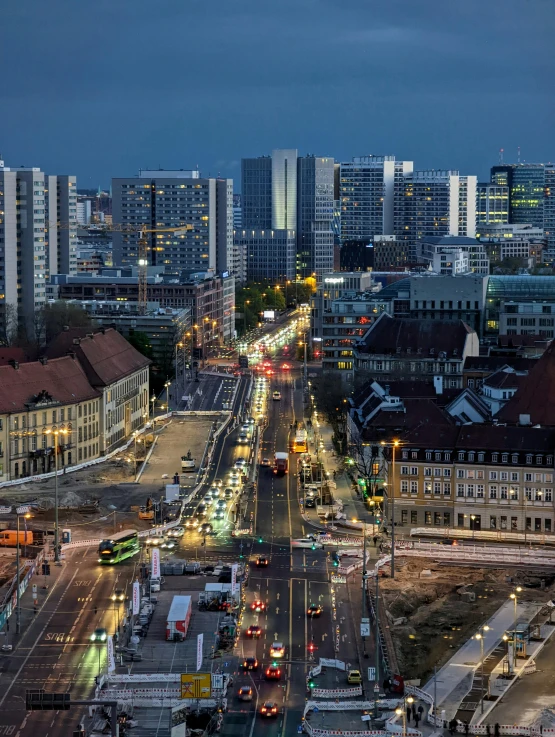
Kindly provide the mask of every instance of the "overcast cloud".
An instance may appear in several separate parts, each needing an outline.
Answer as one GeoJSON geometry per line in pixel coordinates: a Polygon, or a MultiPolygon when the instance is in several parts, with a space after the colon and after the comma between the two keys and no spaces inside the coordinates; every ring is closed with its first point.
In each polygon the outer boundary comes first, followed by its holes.
{"type": "Polygon", "coordinates": [[[389,154],[414,161],[416,168],[453,168],[485,178],[503,146],[506,161],[516,160],[517,145],[528,162],[555,159],[555,0],[276,0],[132,0],[4,0],[0,12],[0,59],[3,71],[0,89],[0,150],[7,165],[40,166],[50,173],[76,173],[80,187],[108,186],[112,176],[131,176],[141,167],[189,168],[198,164],[203,172],[239,178],[241,157],[268,154],[274,147],[297,147],[299,151],[349,160],[354,154],[389,154]]]}

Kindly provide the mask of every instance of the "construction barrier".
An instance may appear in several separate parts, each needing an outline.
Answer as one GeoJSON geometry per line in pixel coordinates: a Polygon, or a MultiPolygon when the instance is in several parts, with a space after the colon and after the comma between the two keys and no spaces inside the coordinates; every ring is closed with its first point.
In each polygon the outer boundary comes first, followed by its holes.
{"type": "Polygon", "coordinates": [[[346,671],[346,662],[335,659],[319,658],[319,667],[328,667],[337,669],[342,671],[346,671]]]}
{"type": "Polygon", "coordinates": [[[313,688],[310,695],[315,698],[335,698],[354,697],[362,695],[362,685],[353,688],[339,689],[331,689],[313,688]]]}
{"type": "Polygon", "coordinates": [[[469,539],[477,541],[520,542],[524,544],[528,544],[555,545],[555,535],[551,534],[541,534],[530,532],[524,533],[504,531],[478,530],[473,530],[461,528],[413,528],[410,532],[411,537],[416,538],[421,537],[426,538],[465,539],[469,539]]]}

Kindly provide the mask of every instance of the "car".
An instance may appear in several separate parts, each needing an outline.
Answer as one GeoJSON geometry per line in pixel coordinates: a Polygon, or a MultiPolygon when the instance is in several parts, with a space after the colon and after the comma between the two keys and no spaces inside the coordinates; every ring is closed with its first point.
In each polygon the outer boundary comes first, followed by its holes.
{"type": "Polygon", "coordinates": [[[252,701],[253,695],[253,690],[251,686],[241,686],[238,692],[238,699],[241,701],[252,701]]]}
{"type": "Polygon", "coordinates": [[[259,567],[267,567],[269,562],[267,557],[263,556],[258,556],[256,560],[256,566],[259,567]]]}
{"type": "Polygon", "coordinates": [[[314,618],[315,617],[320,617],[322,613],[322,607],[319,605],[315,604],[311,604],[307,610],[307,616],[314,618]]]}
{"type": "Polygon", "coordinates": [[[222,487],[223,486],[223,482],[221,479],[215,478],[212,485],[218,488],[222,487]]]}
{"type": "Polygon", "coordinates": [[[206,505],[204,504],[200,504],[195,511],[195,515],[197,518],[201,518],[205,516],[206,516],[206,505]]]}
{"type": "Polygon", "coordinates": [[[275,401],[277,401],[281,400],[281,394],[278,390],[274,391],[272,395],[272,399],[275,401]]]}
{"type": "Polygon", "coordinates": [[[284,370],[288,370],[290,369],[290,365],[286,363],[283,363],[282,365],[282,369],[284,370]]]}
{"type": "Polygon", "coordinates": [[[145,540],[146,545],[154,546],[158,546],[163,542],[163,538],[159,535],[149,535],[145,540]]]}
{"type": "Polygon", "coordinates": [[[200,529],[201,534],[205,535],[211,533],[213,529],[212,524],[209,522],[205,522],[201,524],[200,529]]]}
{"type": "Polygon", "coordinates": [[[258,668],[258,660],[254,657],[248,657],[243,660],[242,664],[242,668],[245,670],[257,670],[258,668]]]}
{"type": "Polygon", "coordinates": [[[232,499],[234,495],[234,491],[231,489],[226,489],[224,495],[224,496],[226,500],[230,500],[232,499]]]}
{"type": "Polygon", "coordinates": [[[281,676],[281,670],[278,666],[272,665],[266,669],[265,674],[265,678],[268,680],[280,680],[281,676]]]}
{"type": "Polygon", "coordinates": [[[200,523],[198,518],[194,517],[190,517],[186,519],[185,523],[185,527],[188,529],[193,529],[198,527],[200,523]]]}
{"type": "Polygon", "coordinates": [[[167,535],[174,538],[181,537],[183,536],[185,531],[183,527],[179,526],[168,530],[167,535]]]}
{"type": "Polygon", "coordinates": [[[105,628],[98,628],[91,634],[90,638],[92,642],[106,642],[107,638],[107,632],[105,628]]]}
{"type": "Polygon", "coordinates": [[[225,509],[224,509],[217,507],[214,511],[212,517],[215,520],[220,520],[224,519],[225,515],[225,509]]]}
{"type": "Polygon", "coordinates": [[[219,499],[217,502],[216,506],[219,508],[225,508],[227,505],[225,499],[219,499]]]}
{"type": "Polygon", "coordinates": [[[347,682],[350,684],[357,684],[357,685],[362,683],[362,679],[361,674],[359,670],[350,670],[348,673],[347,678],[347,682]]]}
{"type": "MultiPolygon", "coordinates": [[[[239,470],[243,470],[247,465],[247,461],[243,458],[240,458],[236,460],[235,464],[235,468],[239,470]]],[[[248,429],[249,428],[251,426],[247,425],[248,429]]]]}
{"type": "Polygon", "coordinates": [[[269,458],[265,457],[263,459],[262,457],[261,465],[267,467],[271,466],[271,462],[269,458]]]}
{"type": "Polygon", "coordinates": [[[251,610],[256,612],[260,612],[265,611],[266,607],[266,604],[260,600],[255,600],[251,605],[251,610]]]}
{"type": "Polygon", "coordinates": [[[211,489],[209,490],[211,498],[214,499],[218,499],[223,491],[218,487],[211,487],[211,489]]]}
{"type": "Polygon", "coordinates": [[[124,601],[126,597],[125,591],[123,589],[119,588],[112,593],[111,597],[110,597],[113,602],[119,601],[120,602],[124,601]]]}
{"type": "Polygon", "coordinates": [[[247,628],[246,632],[246,636],[249,637],[258,638],[260,637],[262,633],[262,629],[260,626],[256,625],[251,625],[247,628]]]}
{"type": "Polygon", "coordinates": [[[206,507],[209,508],[212,506],[214,500],[211,496],[209,497],[205,497],[203,501],[206,507]]]}
{"type": "Polygon", "coordinates": [[[160,545],[161,550],[162,549],[169,550],[176,548],[176,544],[175,540],[171,539],[164,539],[160,545]]]}
{"type": "Polygon", "coordinates": [[[262,717],[277,717],[278,711],[277,702],[267,701],[262,706],[260,712],[262,717]]]}
{"type": "Polygon", "coordinates": [[[274,658],[283,658],[285,654],[285,648],[282,642],[273,642],[270,648],[270,656],[274,658]]]}
{"type": "Polygon", "coordinates": [[[305,507],[310,508],[315,508],[316,506],[316,498],[312,498],[310,497],[305,500],[305,507]]]}
{"type": "Polygon", "coordinates": [[[243,432],[239,434],[238,442],[241,444],[245,444],[248,443],[248,437],[246,433],[243,432]]]}

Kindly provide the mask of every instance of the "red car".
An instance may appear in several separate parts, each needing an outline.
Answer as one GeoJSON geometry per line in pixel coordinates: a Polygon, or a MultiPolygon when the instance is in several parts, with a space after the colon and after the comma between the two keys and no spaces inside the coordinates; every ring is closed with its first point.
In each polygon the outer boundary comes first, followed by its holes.
{"type": "Polygon", "coordinates": [[[259,600],[255,600],[251,605],[251,610],[252,610],[256,612],[260,612],[265,611],[266,607],[265,603],[259,600]]]}
{"type": "Polygon", "coordinates": [[[263,704],[261,708],[261,716],[266,717],[276,717],[278,712],[278,708],[276,703],[268,701],[263,704]]]}
{"type": "Polygon", "coordinates": [[[256,561],[256,566],[259,567],[264,567],[268,566],[268,561],[267,557],[263,556],[259,556],[256,561]]]}
{"type": "Polygon", "coordinates": [[[262,632],[262,628],[260,626],[254,625],[250,625],[246,631],[246,636],[249,637],[258,638],[260,637],[262,632]]]}
{"type": "Polygon", "coordinates": [[[273,665],[268,667],[265,673],[266,679],[271,680],[280,680],[281,676],[281,669],[278,667],[273,665]]]}

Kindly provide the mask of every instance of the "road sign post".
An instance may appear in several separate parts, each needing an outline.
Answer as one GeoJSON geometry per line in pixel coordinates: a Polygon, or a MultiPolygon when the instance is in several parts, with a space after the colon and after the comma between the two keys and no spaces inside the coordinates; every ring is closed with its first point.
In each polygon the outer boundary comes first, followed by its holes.
{"type": "Polygon", "coordinates": [[[199,699],[207,699],[211,698],[211,673],[188,673],[186,674],[181,674],[181,698],[184,699],[188,698],[199,699]]]}

